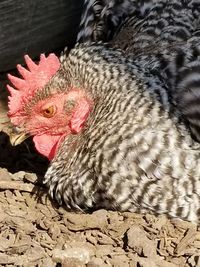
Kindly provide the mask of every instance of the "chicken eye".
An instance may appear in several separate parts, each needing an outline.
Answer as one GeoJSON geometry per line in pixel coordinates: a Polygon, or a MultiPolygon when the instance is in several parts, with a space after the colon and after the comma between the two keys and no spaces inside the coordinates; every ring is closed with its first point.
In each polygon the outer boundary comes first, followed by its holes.
{"type": "Polygon", "coordinates": [[[54,116],[56,111],[56,107],[55,106],[51,106],[49,107],[44,109],[43,112],[43,116],[47,118],[50,118],[54,116]]]}

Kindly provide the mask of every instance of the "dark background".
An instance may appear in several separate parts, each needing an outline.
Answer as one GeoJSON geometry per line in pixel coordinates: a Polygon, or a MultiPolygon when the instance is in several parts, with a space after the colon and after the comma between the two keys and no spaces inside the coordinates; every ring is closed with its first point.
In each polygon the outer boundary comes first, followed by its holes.
{"type": "Polygon", "coordinates": [[[66,46],[71,46],[75,41],[76,36],[81,15],[82,4],[83,0],[6,0],[0,0],[0,72],[4,72],[15,68],[16,64],[24,62],[23,57],[25,54],[29,54],[33,58],[38,57],[40,53],[48,53],[54,51],[60,51],[66,46]]]}

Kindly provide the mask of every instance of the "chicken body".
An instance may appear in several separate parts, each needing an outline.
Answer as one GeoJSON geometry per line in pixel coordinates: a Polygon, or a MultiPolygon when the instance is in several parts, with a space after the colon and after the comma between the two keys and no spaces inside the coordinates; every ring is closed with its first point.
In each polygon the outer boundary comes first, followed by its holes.
{"type": "Polygon", "coordinates": [[[61,68],[46,87],[51,88],[59,88],[66,84],[68,88],[81,88],[93,101],[93,108],[87,120],[87,124],[79,134],[67,136],[62,143],[45,176],[45,182],[49,188],[50,193],[60,204],[64,202],[69,209],[78,209],[82,210],[102,208],[124,211],[144,212],[148,211],[158,214],[166,214],[172,217],[177,217],[195,222],[200,222],[200,145],[194,142],[184,124],[181,116],[171,101],[168,91],[168,85],[159,70],[159,66],[153,57],[132,59],[126,57],[122,51],[109,48],[101,44],[82,44],[71,50],[68,56],[63,56],[61,68]],[[58,85],[62,80],[62,86],[58,85]],[[161,96],[161,87],[163,92],[161,96]]]}
{"type": "MultiPolygon", "coordinates": [[[[91,31],[87,31],[87,41],[102,35],[104,39],[115,37],[110,45],[121,47],[123,51],[114,48],[110,48],[103,44],[89,43],[78,45],[67,54],[61,56],[61,67],[51,80],[32,95],[28,94],[27,106],[21,110],[23,125],[15,125],[26,132],[31,131],[32,136],[37,133],[38,147],[41,136],[58,137],[62,136],[54,149],[53,158],[45,176],[45,182],[52,197],[56,199],[60,204],[64,203],[69,209],[84,210],[103,208],[122,211],[145,212],[151,212],[157,214],[166,214],[171,217],[177,217],[195,222],[200,223],[200,145],[192,139],[183,115],[185,109],[181,110],[177,102],[175,91],[177,84],[181,85],[181,81],[190,82],[192,76],[187,67],[194,63],[194,71],[198,63],[199,52],[198,35],[198,1],[137,1],[136,6],[141,8],[129,8],[134,1],[88,1],[96,5],[91,5],[91,10],[95,7],[98,24],[91,24],[93,15],[85,16],[86,25],[97,25],[100,30],[94,35],[91,31]],[[129,28],[134,30],[133,42],[129,43],[125,46],[119,41],[117,45],[115,34],[101,35],[101,29],[105,29],[110,25],[117,33],[124,22],[121,32],[129,28]],[[86,99],[86,116],[82,116],[76,132],[72,131],[71,123],[72,117],[76,126],[77,118],[81,113],[81,101],[86,99]],[[108,13],[104,12],[103,4],[108,4],[110,8],[108,13]],[[78,106],[79,110],[74,118],[74,106],[78,106]],[[102,24],[101,14],[105,14],[103,21],[107,24],[102,24]],[[44,117],[44,112],[48,111],[50,115],[44,117]],[[133,50],[128,51],[130,43],[133,50]],[[133,23],[133,27],[124,27],[133,23]],[[118,4],[124,9],[117,9],[118,4]],[[113,9],[120,12],[112,13],[113,9]],[[85,124],[82,128],[82,120],[85,124]]],[[[13,98],[10,104],[15,103],[16,92],[13,92],[13,98]]],[[[178,95],[187,100],[182,93],[181,89],[178,95]]],[[[83,36],[84,30],[79,36],[80,40],[83,36]]],[[[41,146],[45,147],[45,137],[41,146]]]]}
{"type": "Polygon", "coordinates": [[[101,41],[99,40],[108,41],[111,39],[112,46],[122,49],[131,57],[135,57],[142,54],[154,56],[160,66],[160,71],[165,72],[167,81],[169,82],[169,92],[180,111],[184,114],[192,133],[193,137],[200,142],[200,53],[199,49],[200,41],[200,23],[199,19],[200,11],[200,1],[186,0],[153,0],[141,1],[127,0],[119,1],[115,0],[111,1],[103,1],[85,0],[85,9],[80,26],[80,31],[78,37],[78,41],[101,41]]]}

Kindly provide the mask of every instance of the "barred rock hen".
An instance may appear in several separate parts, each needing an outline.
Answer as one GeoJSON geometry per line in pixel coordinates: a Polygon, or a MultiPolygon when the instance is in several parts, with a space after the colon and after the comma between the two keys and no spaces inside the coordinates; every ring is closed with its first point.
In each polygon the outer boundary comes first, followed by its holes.
{"type": "Polygon", "coordinates": [[[18,128],[18,132],[32,134],[40,152],[44,151],[52,160],[45,176],[44,183],[48,186],[50,195],[56,199],[60,204],[64,203],[68,209],[85,210],[103,208],[123,211],[163,213],[173,217],[177,217],[199,223],[200,219],[200,145],[194,142],[185,126],[179,113],[170,101],[167,91],[167,85],[154,58],[138,58],[134,60],[126,57],[123,51],[110,48],[102,44],[79,44],[67,54],[61,56],[61,65],[57,73],[58,63],[54,57],[56,67],[52,69],[53,62],[48,62],[48,57],[37,66],[27,60],[31,73],[19,66],[20,73],[25,77],[26,81],[10,76],[10,80],[21,90],[17,91],[10,87],[9,114],[11,120],[18,128]],[[160,95],[161,87],[164,93],[160,95]],[[49,152],[44,149],[47,145],[49,152]]]}
{"type": "Polygon", "coordinates": [[[85,10],[83,14],[80,26],[80,31],[78,35],[78,41],[109,41],[111,38],[111,44],[116,47],[123,49],[131,57],[139,54],[155,56],[162,71],[166,73],[171,96],[187,120],[194,138],[200,142],[200,52],[198,47],[200,44],[200,23],[199,19],[200,13],[200,1],[188,0],[137,0],[124,0],[120,1],[116,0],[109,1],[101,0],[85,0],[85,10]]]}

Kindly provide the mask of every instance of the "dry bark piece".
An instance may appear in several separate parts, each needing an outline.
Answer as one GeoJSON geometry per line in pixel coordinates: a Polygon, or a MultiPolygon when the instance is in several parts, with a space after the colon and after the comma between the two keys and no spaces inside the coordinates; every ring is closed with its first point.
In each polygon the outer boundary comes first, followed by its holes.
{"type": "Polygon", "coordinates": [[[14,264],[15,262],[15,257],[6,255],[7,254],[1,253],[0,254],[0,264],[4,265],[9,264],[14,264]]]}
{"type": "Polygon", "coordinates": [[[164,215],[160,216],[159,216],[156,222],[153,224],[153,228],[160,231],[162,228],[162,227],[166,225],[168,221],[167,220],[166,216],[164,215]]]}
{"type": "Polygon", "coordinates": [[[105,234],[104,234],[100,232],[100,234],[99,232],[96,238],[98,239],[98,244],[103,245],[115,245],[115,243],[113,239],[105,234]]]}
{"type": "Polygon", "coordinates": [[[109,261],[110,265],[111,263],[113,267],[121,267],[128,266],[129,264],[129,259],[126,255],[122,254],[123,255],[111,255],[111,259],[109,261]]]}
{"type": "Polygon", "coordinates": [[[64,261],[62,263],[62,267],[85,267],[87,266],[80,261],[76,259],[72,258],[66,258],[68,259],[64,259],[64,261]]]}
{"type": "Polygon", "coordinates": [[[52,237],[53,241],[54,240],[58,239],[61,234],[61,231],[59,225],[60,224],[54,223],[49,227],[49,233],[52,237]]]}
{"type": "MultiPolygon", "coordinates": [[[[34,226],[32,222],[27,221],[26,216],[23,215],[22,217],[18,217],[14,216],[15,217],[9,217],[7,221],[6,222],[8,225],[18,233],[24,233],[24,232],[29,235],[30,234],[34,233],[36,231],[36,227],[34,226]]],[[[17,214],[20,216],[20,213],[17,214]]],[[[22,214],[24,214],[23,212],[22,214]]]]}
{"type": "Polygon", "coordinates": [[[103,260],[100,258],[95,258],[91,259],[91,260],[87,265],[87,267],[104,267],[106,265],[107,266],[104,261],[105,260],[103,260]]]}
{"type": "Polygon", "coordinates": [[[24,171],[21,171],[17,172],[13,174],[12,175],[13,180],[18,181],[23,181],[24,180],[25,172],[24,171]]]}
{"type": "Polygon", "coordinates": [[[127,235],[127,243],[129,247],[133,249],[133,251],[137,252],[138,254],[146,257],[155,257],[157,254],[156,250],[157,244],[157,242],[150,240],[147,236],[144,230],[142,229],[138,226],[133,226],[128,230],[127,235]]]}
{"type": "Polygon", "coordinates": [[[12,179],[12,175],[7,171],[8,170],[4,168],[0,168],[0,182],[1,180],[6,181],[11,181],[12,179]]]}
{"type": "Polygon", "coordinates": [[[20,182],[18,181],[2,181],[4,180],[0,181],[0,190],[16,190],[30,192],[30,193],[34,191],[39,190],[39,187],[36,186],[32,184],[20,182]]]}
{"type": "Polygon", "coordinates": [[[74,243],[72,247],[70,247],[66,245],[64,249],[54,249],[52,258],[55,262],[62,263],[67,262],[69,259],[70,263],[72,258],[73,259],[79,262],[84,265],[85,264],[87,264],[90,260],[91,257],[90,252],[87,247],[80,246],[79,247],[77,243],[74,243]]]}
{"type": "Polygon", "coordinates": [[[184,254],[184,250],[186,249],[188,245],[194,242],[195,238],[196,229],[192,228],[189,228],[186,232],[186,234],[182,239],[181,241],[177,246],[175,251],[178,256],[182,255],[184,254]]]}
{"type": "Polygon", "coordinates": [[[41,182],[37,175],[34,173],[25,173],[24,178],[24,180],[31,183],[36,184],[39,182],[41,182]]]}
{"type": "Polygon", "coordinates": [[[6,238],[2,236],[0,238],[0,252],[4,252],[8,251],[8,248],[14,244],[14,240],[8,239],[10,238],[6,238]]]}
{"type": "Polygon", "coordinates": [[[64,219],[65,219],[65,223],[70,230],[75,231],[79,231],[87,229],[104,229],[105,227],[108,223],[106,218],[104,218],[101,220],[99,220],[99,218],[95,216],[93,216],[89,214],[79,214],[67,213],[64,219]]]}
{"type": "Polygon", "coordinates": [[[189,266],[192,267],[200,267],[200,253],[199,253],[192,255],[188,260],[189,266]]]}

